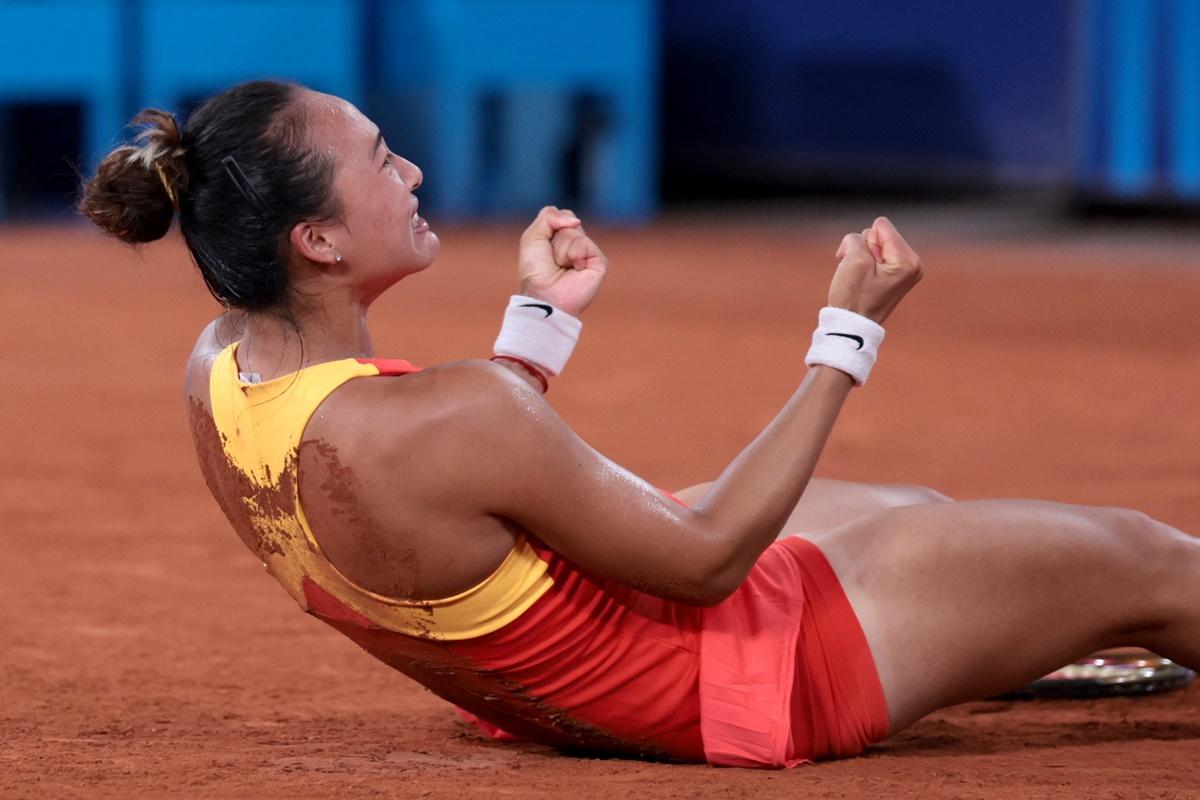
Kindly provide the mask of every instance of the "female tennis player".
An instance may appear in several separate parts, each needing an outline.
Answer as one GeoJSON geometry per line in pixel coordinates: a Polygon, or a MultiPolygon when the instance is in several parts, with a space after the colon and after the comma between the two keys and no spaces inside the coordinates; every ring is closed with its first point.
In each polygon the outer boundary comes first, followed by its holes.
{"type": "Polygon", "coordinates": [[[163,237],[178,211],[183,237],[213,296],[229,310],[204,330],[186,366],[186,395],[195,444],[208,485],[238,534],[300,606],[454,704],[492,736],[526,738],[564,748],[727,765],[776,767],[853,754],[942,706],[1008,691],[1103,646],[1136,644],[1200,667],[1200,542],[1134,511],[1011,500],[955,502],[928,490],[860,485],[811,477],[847,393],[867,381],[889,315],[922,275],[921,261],[886,218],[844,238],[807,361],[810,370],[782,411],[714,482],[668,495],[600,455],[577,437],[541,397],[549,381],[562,371],[609,264],[573,213],[548,206],[519,240],[519,290],[506,309],[492,358],[426,368],[374,357],[366,310],[389,287],[435,263],[439,241],[417,210],[422,171],[389,149],[377,127],[346,101],[289,84],[256,81],[229,89],[198,108],[182,133],[167,112],[144,112],[139,142],[111,152],[86,187],[80,209],[105,231],[133,244],[163,237]]]}

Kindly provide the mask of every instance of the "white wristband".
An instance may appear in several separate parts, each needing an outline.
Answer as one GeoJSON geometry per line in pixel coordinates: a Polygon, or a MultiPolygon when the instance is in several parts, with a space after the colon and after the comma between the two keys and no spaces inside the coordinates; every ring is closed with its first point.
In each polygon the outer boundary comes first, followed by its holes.
{"type": "Polygon", "coordinates": [[[530,362],[552,376],[561,374],[576,345],[583,323],[569,314],[537,298],[513,294],[506,310],[501,330],[493,349],[495,355],[515,357],[530,362]]]}
{"type": "Polygon", "coordinates": [[[876,360],[879,346],[885,337],[884,328],[874,321],[846,309],[834,307],[823,307],[819,314],[819,324],[813,335],[813,341],[805,360],[806,366],[823,365],[837,369],[851,376],[856,386],[864,385],[876,360]]]}

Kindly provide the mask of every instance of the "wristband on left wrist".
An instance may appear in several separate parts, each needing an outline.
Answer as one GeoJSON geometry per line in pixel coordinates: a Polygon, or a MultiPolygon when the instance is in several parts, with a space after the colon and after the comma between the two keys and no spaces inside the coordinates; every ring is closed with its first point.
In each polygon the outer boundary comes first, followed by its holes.
{"type": "Polygon", "coordinates": [[[805,362],[807,366],[822,365],[847,373],[858,387],[865,384],[876,361],[879,348],[885,336],[884,328],[869,318],[843,308],[825,307],[819,312],[819,324],[813,335],[812,344],[806,356],[805,362]]]}

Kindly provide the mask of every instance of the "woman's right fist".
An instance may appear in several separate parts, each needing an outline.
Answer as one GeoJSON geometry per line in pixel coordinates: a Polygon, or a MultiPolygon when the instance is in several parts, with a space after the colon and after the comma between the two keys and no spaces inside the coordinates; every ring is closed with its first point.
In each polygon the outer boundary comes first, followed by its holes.
{"type": "Polygon", "coordinates": [[[828,305],[848,309],[881,324],[885,321],[909,290],[921,279],[923,271],[920,258],[904,240],[887,218],[879,216],[871,227],[858,234],[849,234],[843,238],[836,255],[840,260],[830,287],[828,305]]]}
{"type": "Polygon", "coordinates": [[[595,298],[608,267],[607,257],[583,230],[581,220],[571,211],[546,205],[522,235],[518,251],[519,293],[543,300],[574,316],[579,316],[595,298]]]}

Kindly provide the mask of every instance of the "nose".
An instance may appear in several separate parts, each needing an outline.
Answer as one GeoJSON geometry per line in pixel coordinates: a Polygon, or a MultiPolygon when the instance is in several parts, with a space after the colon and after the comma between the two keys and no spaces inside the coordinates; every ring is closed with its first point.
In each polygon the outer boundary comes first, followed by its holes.
{"type": "Polygon", "coordinates": [[[423,172],[417,165],[405,159],[404,162],[406,166],[406,177],[411,190],[415,191],[423,182],[423,172]]]}

